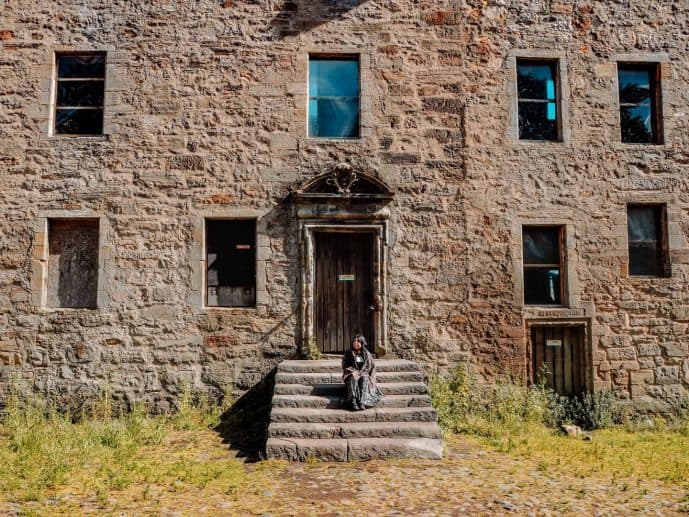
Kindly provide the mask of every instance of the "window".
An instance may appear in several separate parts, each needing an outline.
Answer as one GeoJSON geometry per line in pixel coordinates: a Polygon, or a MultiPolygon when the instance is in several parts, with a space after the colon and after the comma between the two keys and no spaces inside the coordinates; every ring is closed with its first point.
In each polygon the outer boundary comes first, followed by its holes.
{"type": "Polygon", "coordinates": [[[48,242],[49,246],[47,294],[47,306],[54,308],[93,308],[97,307],[99,238],[99,224],[97,219],[49,219],[48,224],[48,242]]]}
{"type": "Polygon", "coordinates": [[[557,61],[542,61],[517,59],[517,77],[519,136],[519,140],[532,140],[555,141],[560,140],[559,108],[558,104],[559,92],[557,77],[558,71],[557,61]]]}
{"type": "Polygon", "coordinates": [[[206,282],[206,288],[207,294],[206,305],[210,307],[248,307],[255,306],[256,284],[256,220],[206,220],[206,263],[207,267],[206,282]]]}
{"type": "Polygon", "coordinates": [[[620,107],[621,139],[625,143],[642,143],[657,144],[662,143],[662,126],[660,118],[661,109],[660,88],[660,66],[656,64],[618,64],[619,101],[620,107]]]}
{"type": "Polygon", "coordinates": [[[670,271],[667,238],[666,206],[662,205],[628,205],[627,210],[629,257],[629,274],[633,276],[669,276],[670,271]]]}
{"type": "Polygon", "coordinates": [[[524,303],[531,305],[561,305],[563,297],[562,287],[563,257],[562,246],[564,235],[564,227],[557,227],[532,226],[523,228],[522,233],[523,243],[524,291],[524,303]]]}
{"type": "Polygon", "coordinates": [[[314,137],[347,138],[357,138],[359,134],[360,92],[359,69],[359,61],[357,57],[342,57],[332,58],[310,57],[309,62],[309,101],[308,112],[309,136],[314,137]]]}
{"type": "Polygon", "coordinates": [[[57,75],[56,94],[56,103],[54,129],[56,134],[79,135],[101,135],[103,130],[103,112],[105,81],[105,53],[90,53],[88,54],[65,54],[56,56],[57,75]]]}

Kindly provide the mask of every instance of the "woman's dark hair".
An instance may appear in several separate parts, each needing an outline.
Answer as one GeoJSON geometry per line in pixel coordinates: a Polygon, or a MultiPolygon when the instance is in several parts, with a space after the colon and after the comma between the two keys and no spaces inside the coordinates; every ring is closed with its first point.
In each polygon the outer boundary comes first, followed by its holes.
{"type": "Polygon", "coordinates": [[[357,332],[353,336],[351,342],[352,344],[357,338],[360,342],[362,346],[362,350],[367,350],[367,342],[363,335],[357,332]]]}

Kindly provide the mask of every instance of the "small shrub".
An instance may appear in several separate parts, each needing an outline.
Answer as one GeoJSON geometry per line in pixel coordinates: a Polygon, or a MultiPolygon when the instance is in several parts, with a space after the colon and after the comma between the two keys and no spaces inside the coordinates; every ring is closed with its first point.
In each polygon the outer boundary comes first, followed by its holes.
{"type": "Polygon", "coordinates": [[[309,340],[307,348],[304,352],[304,356],[306,360],[320,360],[324,356],[316,344],[316,342],[313,338],[309,340]]]}
{"type": "Polygon", "coordinates": [[[617,402],[613,393],[607,390],[603,390],[596,393],[586,393],[579,396],[571,398],[569,404],[569,409],[572,421],[584,428],[589,429],[600,429],[612,426],[615,422],[616,416],[619,412],[616,410],[617,402]]]}

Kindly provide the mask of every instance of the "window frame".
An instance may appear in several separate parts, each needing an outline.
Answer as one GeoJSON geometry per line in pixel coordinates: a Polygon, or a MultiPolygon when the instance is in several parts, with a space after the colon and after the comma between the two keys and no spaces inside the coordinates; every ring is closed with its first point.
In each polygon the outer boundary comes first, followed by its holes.
{"type": "Polygon", "coordinates": [[[617,78],[617,92],[620,142],[625,145],[664,145],[663,111],[662,106],[662,63],[655,61],[635,61],[621,60],[616,62],[617,78]],[[622,119],[622,108],[626,107],[641,106],[637,103],[622,103],[620,96],[620,89],[619,74],[621,69],[634,70],[645,70],[649,71],[650,82],[649,86],[651,90],[650,94],[651,100],[650,106],[651,110],[651,125],[652,135],[651,142],[627,142],[623,140],[622,119]]]}
{"type": "Polygon", "coordinates": [[[522,302],[524,306],[531,307],[564,307],[568,305],[564,302],[568,299],[567,284],[566,280],[567,274],[566,235],[566,226],[555,224],[522,224],[521,233],[522,267],[522,302]],[[529,228],[554,229],[558,229],[559,264],[541,264],[527,263],[525,259],[524,238],[524,231],[529,228]],[[560,303],[526,303],[526,269],[544,269],[559,269],[559,289],[560,303]]]}
{"type": "Polygon", "coordinates": [[[340,141],[355,141],[362,139],[362,111],[361,107],[362,101],[362,61],[360,53],[342,52],[344,53],[328,52],[309,52],[307,59],[306,98],[306,138],[321,141],[333,140],[340,141]],[[346,137],[312,135],[310,131],[310,104],[311,100],[324,98],[327,99],[358,99],[358,119],[357,132],[356,136],[346,137]],[[358,97],[350,97],[318,96],[312,97],[311,92],[311,60],[353,61],[356,59],[358,71],[358,97]]]}
{"type": "Polygon", "coordinates": [[[53,96],[54,100],[52,113],[51,135],[56,136],[69,138],[92,137],[101,137],[105,135],[104,129],[105,119],[105,96],[107,92],[107,68],[108,64],[107,57],[108,52],[103,50],[93,50],[79,51],[76,50],[72,51],[56,51],[54,54],[54,73],[53,96]],[[103,85],[103,100],[101,106],[59,106],[58,101],[59,87],[61,82],[75,82],[78,81],[87,82],[91,81],[95,82],[102,81],[103,85]],[[65,133],[57,131],[57,116],[58,110],[68,109],[96,111],[101,111],[101,133],[65,133]],[[96,77],[60,78],[59,73],[59,59],[63,57],[78,57],[80,56],[102,56],[104,69],[102,78],[96,77]]]}
{"type": "Polygon", "coordinates": [[[202,218],[202,260],[203,264],[202,275],[202,293],[201,293],[203,309],[218,310],[237,310],[256,309],[259,304],[259,244],[259,217],[207,216],[202,218]],[[252,222],[254,226],[253,241],[254,252],[253,265],[254,278],[253,279],[253,292],[254,290],[253,303],[250,305],[210,305],[208,298],[208,221],[231,221],[252,222]]]}
{"type": "Polygon", "coordinates": [[[671,278],[671,265],[669,247],[667,203],[639,203],[631,202],[626,205],[627,253],[627,273],[630,278],[646,279],[667,278],[671,278]],[[657,239],[654,241],[639,240],[631,241],[629,238],[629,223],[630,219],[629,214],[630,208],[652,208],[656,210],[656,218],[658,226],[656,229],[657,239]],[[632,255],[631,250],[632,246],[632,242],[655,242],[658,262],[658,274],[632,274],[632,255]]]}
{"type": "Polygon", "coordinates": [[[561,65],[561,58],[557,57],[521,56],[516,56],[514,72],[515,76],[516,122],[516,137],[519,142],[546,143],[550,142],[553,143],[564,142],[563,105],[562,85],[563,83],[561,65]],[[554,67],[554,79],[555,96],[554,100],[556,107],[556,139],[543,139],[521,138],[521,133],[519,121],[519,110],[521,102],[532,103],[542,103],[546,104],[554,101],[545,99],[520,98],[519,93],[519,67],[521,63],[543,64],[547,64],[554,67]]]}

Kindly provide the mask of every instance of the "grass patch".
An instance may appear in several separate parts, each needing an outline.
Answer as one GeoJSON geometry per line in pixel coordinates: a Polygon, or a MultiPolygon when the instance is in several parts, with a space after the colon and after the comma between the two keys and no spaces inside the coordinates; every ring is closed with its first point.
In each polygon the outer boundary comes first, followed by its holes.
{"type": "Polygon", "coordinates": [[[572,400],[559,396],[541,384],[528,388],[508,382],[494,386],[481,386],[476,383],[466,368],[459,368],[450,379],[437,377],[431,381],[431,391],[440,422],[448,440],[452,441],[457,434],[467,435],[472,440],[501,452],[520,457],[532,459],[538,470],[564,472],[583,477],[595,475],[610,476],[615,479],[633,478],[657,480],[666,483],[689,487],[689,419],[685,418],[669,423],[657,417],[652,429],[639,427],[632,417],[620,409],[610,394],[589,395],[572,400]],[[567,437],[560,432],[559,424],[575,422],[596,430],[591,441],[567,437]]]}
{"type": "Polygon", "coordinates": [[[177,412],[166,415],[151,415],[144,406],[134,406],[130,411],[119,413],[111,407],[107,395],[86,415],[66,414],[43,402],[27,403],[12,395],[0,422],[0,456],[2,460],[0,471],[0,502],[27,505],[21,509],[29,513],[33,503],[69,506],[75,497],[88,500],[96,508],[114,509],[111,504],[112,494],[129,494],[130,500],[148,500],[161,491],[211,490],[215,493],[235,494],[246,486],[267,482],[267,476],[260,471],[249,474],[244,464],[232,455],[213,428],[217,426],[225,407],[193,395],[187,391],[181,398],[177,412]]]}

